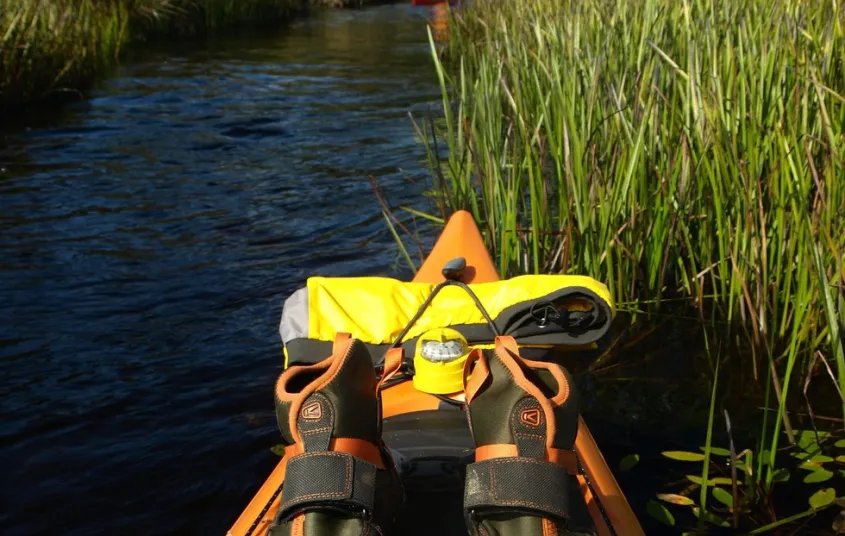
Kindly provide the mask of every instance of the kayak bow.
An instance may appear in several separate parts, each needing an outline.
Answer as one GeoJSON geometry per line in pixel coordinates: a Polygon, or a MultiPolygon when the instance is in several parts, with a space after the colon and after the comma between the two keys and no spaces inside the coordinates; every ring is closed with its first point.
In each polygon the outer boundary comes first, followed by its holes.
{"type": "MultiPolygon", "coordinates": [[[[399,466],[405,468],[407,512],[406,528],[399,534],[408,534],[420,529],[421,520],[442,525],[439,529],[428,528],[421,533],[445,529],[450,534],[466,534],[458,503],[450,519],[443,501],[450,500],[460,503],[462,487],[460,468],[470,461],[474,446],[462,411],[463,393],[435,394],[417,389],[410,377],[402,381],[396,381],[382,391],[383,436],[399,466]],[[425,515],[431,508],[438,508],[438,516],[425,515]]],[[[452,215],[430,253],[411,282],[400,288],[401,296],[393,299],[409,310],[415,310],[435,285],[448,279],[455,279],[481,290],[488,286],[490,292],[507,292],[479,231],[471,215],[464,210],[452,215]],[[465,262],[454,265],[457,258],[462,258],[465,262]]],[[[643,536],[644,532],[583,418],[579,417],[575,447],[578,463],[576,478],[584,516],[585,531],[602,536],[643,536]]],[[[287,301],[280,330],[289,361],[297,348],[314,353],[322,342],[339,329],[336,321],[326,323],[326,336],[311,332],[320,319],[306,319],[307,333],[293,334],[285,319],[306,301],[305,307],[325,313],[333,320],[327,304],[332,303],[344,310],[342,299],[361,300],[360,296],[338,291],[331,282],[316,278],[303,293],[287,301]]],[[[228,532],[229,536],[264,536],[278,509],[287,458],[283,457],[228,532]]],[[[477,332],[476,325],[459,326],[449,324],[425,328],[447,328],[472,344],[477,332]]],[[[599,287],[590,288],[592,279],[582,278],[588,287],[579,287],[580,295],[595,296],[597,304],[605,299],[599,287]]],[[[388,347],[379,340],[380,335],[371,330],[371,352],[375,356],[388,347]]],[[[505,307],[493,323],[523,334],[519,327],[508,328],[502,319],[510,310],[505,307]]],[[[385,333],[396,328],[390,322],[405,323],[395,319],[383,320],[385,333]]],[[[406,345],[421,344],[422,340],[413,341],[411,332],[402,342],[406,345]]],[[[389,295],[387,283],[399,283],[392,280],[376,282],[389,295]]],[[[534,295],[524,298],[529,301],[546,291],[538,287],[534,295]]],[[[576,277],[572,276],[537,276],[542,277],[576,277]]],[[[451,295],[440,299],[454,300],[451,295]]]]}

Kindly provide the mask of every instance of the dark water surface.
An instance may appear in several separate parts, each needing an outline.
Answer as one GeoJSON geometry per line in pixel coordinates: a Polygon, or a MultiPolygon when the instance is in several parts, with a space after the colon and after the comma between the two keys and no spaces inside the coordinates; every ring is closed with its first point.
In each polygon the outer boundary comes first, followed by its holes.
{"type": "Polygon", "coordinates": [[[5,535],[54,534],[224,534],[278,459],[268,451],[277,439],[270,391],[282,364],[277,328],[283,299],[312,275],[405,275],[395,269],[396,251],[366,177],[372,173],[390,191],[393,203],[419,199],[403,173],[423,179],[423,149],[414,138],[408,110],[428,110],[439,97],[425,33],[427,11],[397,4],[360,11],[334,11],[300,21],[272,36],[237,39],[149,54],[110,77],[89,103],[72,109],[56,124],[9,136],[0,155],[0,279],[0,433],[3,481],[0,532],[5,535]]]}
{"type": "MultiPolygon", "coordinates": [[[[331,11],[295,23],[270,36],[246,36],[146,52],[107,79],[89,102],[75,106],[32,129],[0,137],[0,466],[2,473],[0,535],[224,534],[278,461],[269,449],[278,441],[271,387],[283,364],[277,327],[284,299],[311,275],[409,275],[397,267],[398,256],[366,176],[375,175],[395,203],[418,204],[428,178],[408,114],[437,113],[440,98],[424,28],[429,11],[402,4],[352,11],[331,11]]],[[[647,343],[625,362],[568,363],[583,391],[585,416],[613,470],[624,455],[638,452],[643,458],[637,469],[616,475],[649,534],[679,534],[659,529],[644,511],[656,491],[675,491],[659,451],[703,446],[709,399],[709,374],[690,342],[673,327],[652,335],[647,343]],[[592,365],[605,372],[581,374],[592,365]]],[[[725,392],[742,393],[740,386],[727,386],[725,392]]]]}

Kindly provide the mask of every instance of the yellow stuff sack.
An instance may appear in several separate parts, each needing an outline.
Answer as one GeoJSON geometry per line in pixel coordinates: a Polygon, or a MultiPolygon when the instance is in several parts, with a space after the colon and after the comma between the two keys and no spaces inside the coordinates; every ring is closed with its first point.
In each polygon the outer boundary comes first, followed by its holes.
{"type": "MultiPolygon", "coordinates": [[[[311,277],[304,288],[298,289],[285,302],[279,329],[289,364],[315,363],[327,357],[337,332],[346,332],[370,346],[375,361],[383,353],[409,323],[437,285],[430,283],[405,282],[385,277],[311,277]]],[[[596,342],[609,330],[615,311],[607,286],[589,277],[566,275],[524,275],[500,281],[468,285],[489,314],[501,334],[515,337],[518,343],[524,345],[581,346],[596,342]]],[[[449,327],[460,332],[471,345],[492,343],[494,335],[483,315],[469,294],[461,287],[451,285],[441,289],[401,342],[412,352],[414,341],[422,334],[432,329],[449,327]]]]}

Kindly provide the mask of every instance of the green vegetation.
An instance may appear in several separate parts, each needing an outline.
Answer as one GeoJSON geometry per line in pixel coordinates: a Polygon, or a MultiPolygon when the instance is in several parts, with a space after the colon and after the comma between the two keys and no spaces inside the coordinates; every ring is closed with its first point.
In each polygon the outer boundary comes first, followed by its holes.
{"type": "Polygon", "coordinates": [[[154,36],[176,37],[199,34],[241,24],[271,24],[287,18],[311,4],[320,4],[325,2],[302,0],[0,0],[0,104],[10,106],[46,95],[78,90],[90,83],[95,74],[114,63],[126,45],[154,36]]]}
{"type": "MultiPolygon", "coordinates": [[[[784,473],[779,470],[784,449],[797,449],[800,433],[792,427],[787,409],[807,411],[812,394],[833,393],[833,412],[845,416],[844,282],[845,204],[845,11],[838,0],[643,0],[526,0],[519,2],[477,2],[452,16],[443,62],[433,53],[443,92],[443,120],[416,128],[427,146],[436,187],[430,194],[437,215],[416,213],[438,221],[455,209],[469,209],[482,225],[503,276],[532,272],[587,274],[607,283],[621,307],[642,317],[692,312],[706,324],[711,351],[710,372],[740,371],[755,381],[763,406],[777,408],[777,412],[761,412],[753,451],[742,454],[750,476],[733,476],[731,496],[744,510],[726,508],[727,494],[715,491],[723,521],[733,524],[755,503],[757,527],[778,521],[766,502],[784,473]]],[[[706,441],[729,423],[712,403],[706,441]]],[[[707,518],[707,458],[697,516],[707,518]]],[[[811,507],[833,502],[826,487],[811,507]]],[[[655,501],[648,510],[661,513],[664,507],[655,501]]]]}

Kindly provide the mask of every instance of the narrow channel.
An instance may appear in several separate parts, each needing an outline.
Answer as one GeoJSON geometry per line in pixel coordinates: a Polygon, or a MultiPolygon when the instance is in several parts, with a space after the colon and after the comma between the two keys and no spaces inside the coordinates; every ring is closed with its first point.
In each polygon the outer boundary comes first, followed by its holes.
{"type": "Polygon", "coordinates": [[[429,12],[406,3],[359,10],[334,10],[298,21],[270,35],[242,36],[146,51],[107,78],[90,98],[31,128],[7,134],[0,145],[0,280],[0,407],[3,484],[0,532],[10,535],[46,534],[61,526],[61,534],[224,534],[278,459],[270,451],[277,438],[271,387],[283,364],[277,327],[283,299],[311,275],[404,275],[367,178],[373,174],[390,193],[393,203],[416,202],[429,176],[407,112],[435,110],[439,96],[424,27],[429,12]]]}

